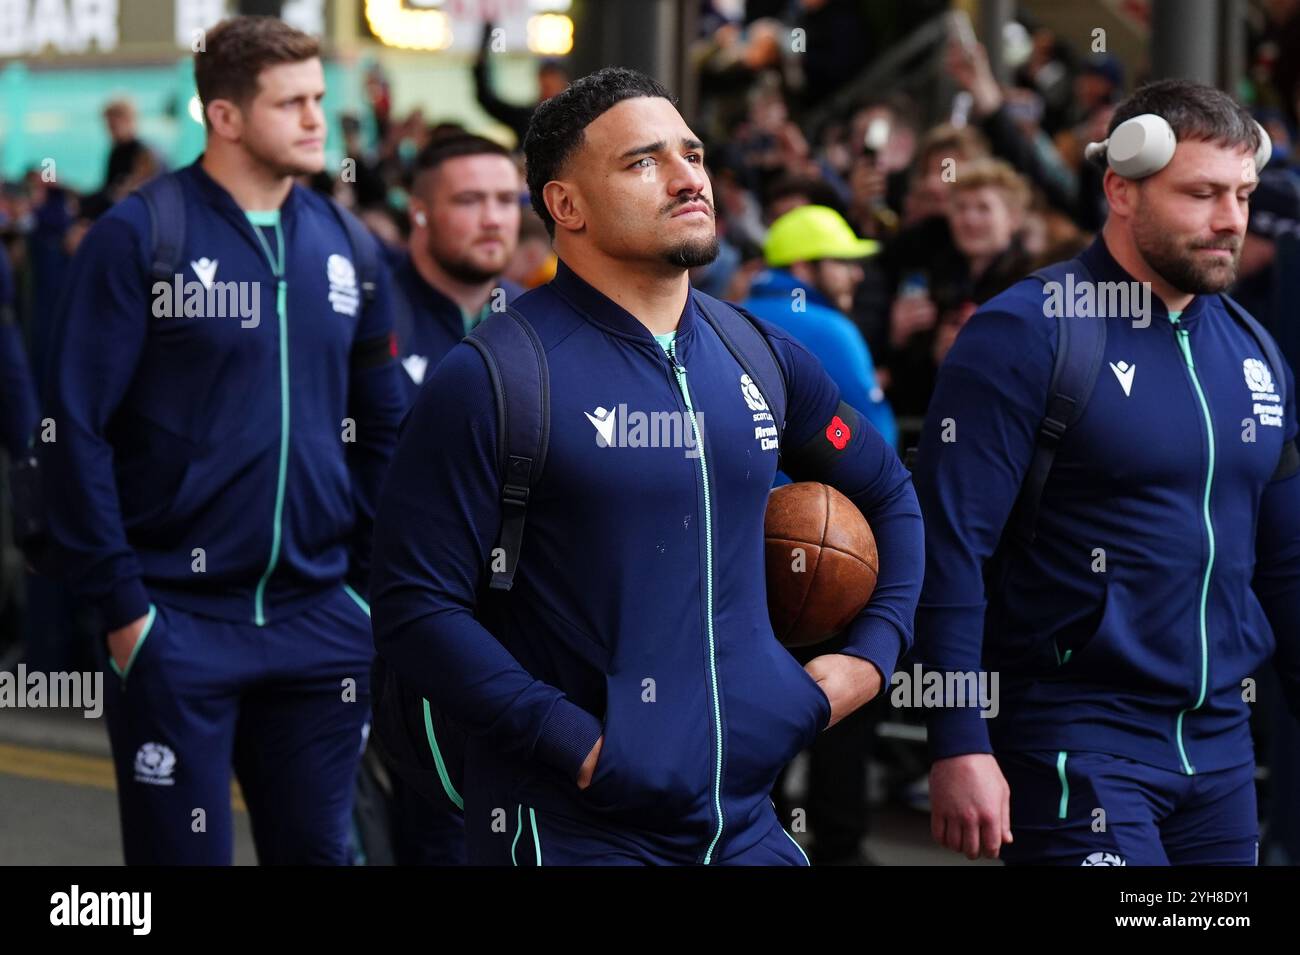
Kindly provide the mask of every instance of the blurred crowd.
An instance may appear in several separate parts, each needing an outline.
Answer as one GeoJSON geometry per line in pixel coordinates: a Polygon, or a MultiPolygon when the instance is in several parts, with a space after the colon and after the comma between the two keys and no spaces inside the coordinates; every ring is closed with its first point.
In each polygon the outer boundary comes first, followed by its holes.
{"type": "MultiPolygon", "coordinates": [[[[924,415],[937,366],[974,308],[1041,265],[1068,257],[1086,245],[1104,217],[1100,169],[1082,158],[1085,144],[1103,138],[1115,103],[1141,79],[1111,54],[1093,54],[1027,18],[1005,25],[1002,41],[1011,80],[997,81],[983,46],[945,22],[945,30],[891,73],[860,89],[863,72],[894,43],[945,17],[945,3],[923,0],[881,22],[869,5],[847,0],[752,0],[748,3],[704,2],[700,36],[690,52],[699,82],[694,127],[706,144],[723,252],[694,277],[697,287],[739,303],[767,287],[765,247],[774,221],[802,205],[833,209],[859,238],[874,240],[867,253],[830,255],[799,268],[799,284],[852,323],[869,352],[872,381],[859,383],[878,398],[878,420],[897,417],[902,450],[924,415]]],[[[115,100],[103,113],[113,143],[100,190],[76,196],[35,167],[0,194],[0,230],[15,273],[17,310],[39,378],[42,316],[50,313],[62,270],[89,222],[165,166],[161,156],[138,138],[132,103],[115,100]]],[[[1267,323],[1272,320],[1272,241],[1300,220],[1300,200],[1290,156],[1300,72],[1300,3],[1286,0],[1253,6],[1244,90],[1273,139],[1274,157],[1255,200],[1238,297],[1267,323]]],[[[394,116],[391,84],[378,64],[368,67],[363,83],[369,115],[341,117],[342,151],[350,166],[343,175],[323,174],[312,185],[335,196],[395,251],[404,248],[409,232],[407,201],[418,155],[432,142],[468,131],[418,110],[394,116]]],[[[489,23],[472,74],[476,98],[522,166],[521,142],[534,103],[507,101],[494,84],[489,23]]],[[[526,288],[548,280],[554,267],[545,232],[523,198],[519,242],[505,278],[526,288]]],[[[570,78],[563,61],[546,59],[536,68],[539,100],[564,88],[570,78]]],[[[817,238],[809,232],[806,257],[817,253],[817,238]]]]}

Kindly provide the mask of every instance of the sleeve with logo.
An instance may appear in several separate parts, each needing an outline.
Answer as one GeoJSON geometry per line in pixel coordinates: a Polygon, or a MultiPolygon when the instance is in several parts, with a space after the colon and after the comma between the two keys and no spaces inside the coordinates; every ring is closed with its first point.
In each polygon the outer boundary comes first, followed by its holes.
{"type": "MultiPolygon", "coordinates": [[[[926,670],[980,672],[986,604],[983,568],[995,550],[1014,507],[1032,456],[1050,385],[1055,344],[1055,323],[1042,317],[1041,304],[1025,300],[1024,315],[996,308],[977,312],[960,333],[939,373],[923,429],[914,475],[925,526],[926,572],[917,615],[916,659],[926,670]]],[[[929,745],[932,759],[991,751],[987,725],[975,708],[950,707],[929,713],[929,745]]]]}
{"type": "Polygon", "coordinates": [[[782,469],[795,481],[821,481],[841,491],[861,510],[873,530],[879,553],[878,582],[870,601],[835,645],[837,651],[871,661],[887,684],[900,657],[910,646],[915,609],[923,568],[923,528],[910,477],[893,449],[858,410],[841,401],[840,392],[819,361],[807,348],[773,325],[751,317],[768,337],[786,376],[787,390],[786,426],[782,438],[782,469]]]}
{"type": "Polygon", "coordinates": [[[846,318],[836,322],[829,322],[822,328],[826,350],[822,351],[817,344],[804,340],[819,355],[834,356],[833,366],[825,369],[841,387],[843,400],[866,417],[871,426],[892,446],[897,441],[897,430],[892,411],[878,388],[872,354],[861,334],[846,318]]]}
{"type": "Polygon", "coordinates": [[[113,450],[105,436],[106,429],[130,385],[146,339],[149,309],[149,288],[142,241],[144,209],[140,199],[130,197],[88,231],[71,263],[53,320],[52,344],[44,377],[43,414],[54,421],[56,441],[37,441],[50,538],[59,564],[73,589],[100,606],[107,630],[118,628],[147,614],[149,603],[137,557],[126,539],[114,473],[113,450]]]}
{"type": "Polygon", "coordinates": [[[534,678],[475,617],[476,596],[486,580],[501,518],[495,399],[484,362],[472,346],[462,343],[453,348],[421,390],[403,428],[381,497],[376,522],[374,561],[371,589],[376,647],[402,679],[473,733],[490,737],[504,754],[547,763],[573,779],[603,730],[599,719],[568,700],[560,690],[534,678]]]}
{"type": "Polygon", "coordinates": [[[1253,587],[1269,619],[1277,645],[1274,662],[1282,682],[1290,710],[1300,720],[1300,453],[1296,449],[1298,429],[1296,418],[1295,379],[1291,369],[1287,368],[1287,402],[1284,412],[1284,437],[1286,445],[1279,472],[1263,491],[1257,523],[1256,548],[1256,567],[1253,587]]]}

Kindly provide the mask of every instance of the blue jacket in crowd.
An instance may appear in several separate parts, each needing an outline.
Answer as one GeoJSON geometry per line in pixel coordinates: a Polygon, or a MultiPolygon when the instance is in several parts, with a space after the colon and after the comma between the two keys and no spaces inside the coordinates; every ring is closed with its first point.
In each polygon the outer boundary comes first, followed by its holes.
{"type": "Polygon", "coordinates": [[[784,330],[810,350],[822,364],[828,374],[840,389],[843,400],[861,411],[891,447],[897,447],[897,428],[893,412],[877,382],[875,368],[870,350],[858,329],[816,289],[803,284],[787,269],[773,268],[760,273],[752,283],[748,299],[742,303],[747,310],[784,330]],[[796,292],[803,292],[799,309],[793,307],[796,292]]]}

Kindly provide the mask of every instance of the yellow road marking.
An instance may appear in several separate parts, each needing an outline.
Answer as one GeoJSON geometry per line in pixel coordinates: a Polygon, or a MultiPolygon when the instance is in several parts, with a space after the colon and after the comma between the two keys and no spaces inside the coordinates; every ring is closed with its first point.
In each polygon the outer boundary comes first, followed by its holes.
{"type": "MultiPolygon", "coordinates": [[[[8,775],[37,780],[56,782],[113,791],[117,788],[113,762],[108,758],[60,752],[0,743],[0,775],[8,775]]],[[[232,780],[231,791],[233,810],[245,813],[246,807],[236,781],[232,780]]]]}

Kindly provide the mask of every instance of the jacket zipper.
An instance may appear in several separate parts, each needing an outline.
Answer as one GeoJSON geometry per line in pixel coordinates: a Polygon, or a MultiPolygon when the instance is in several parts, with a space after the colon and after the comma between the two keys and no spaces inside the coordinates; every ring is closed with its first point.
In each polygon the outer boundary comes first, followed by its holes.
{"type": "Polygon", "coordinates": [[[287,467],[290,417],[288,381],[289,377],[288,354],[285,265],[285,255],[281,226],[277,218],[275,225],[278,259],[274,257],[258,225],[250,223],[277,281],[276,307],[278,320],[281,417],[281,434],[273,525],[272,545],[266,568],[255,589],[253,622],[259,627],[265,625],[265,589],[277,565],[281,547],[282,525],[287,467]]]}
{"type": "Polygon", "coordinates": [[[723,832],[724,820],[721,793],[723,747],[714,634],[713,605],[713,561],[711,501],[707,460],[702,436],[686,382],[686,368],[677,361],[675,339],[670,345],[668,354],[678,386],[685,403],[699,455],[700,468],[703,482],[705,533],[705,577],[706,631],[709,661],[709,672],[716,755],[713,795],[717,822],[717,827],[702,860],[705,865],[709,864],[723,832]]]}
{"type": "Polygon", "coordinates": [[[1208,675],[1207,608],[1209,586],[1216,553],[1216,543],[1210,510],[1210,503],[1216,457],[1213,422],[1207,400],[1197,374],[1191,350],[1188,332],[1179,319],[1171,317],[1177,341],[1184,358],[1193,387],[1201,407],[1206,427],[1208,454],[1208,461],[1202,510],[1209,545],[1199,602],[1199,632],[1201,651],[1201,674],[1199,695],[1195,704],[1179,712],[1176,727],[1176,739],[1180,758],[1186,775],[1193,775],[1195,771],[1187,757],[1182,735],[1183,721],[1187,713],[1200,707],[1205,701],[1208,675]]]}

